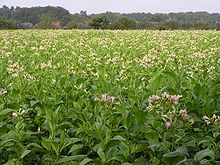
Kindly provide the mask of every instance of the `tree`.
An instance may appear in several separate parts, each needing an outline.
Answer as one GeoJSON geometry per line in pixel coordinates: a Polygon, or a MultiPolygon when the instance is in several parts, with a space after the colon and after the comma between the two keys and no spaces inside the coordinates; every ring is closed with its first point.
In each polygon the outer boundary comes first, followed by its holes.
{"type": "Polygon", "coordinates": [[[69,21],[66,26],[66,29],[76,29],[78,27],[76,23],[73,21],[69,21]]]}
{"type": "Polygon", "coordinates": [[[178,27],[180,27],[178,22],[174,21],[165,21],[167,22],[162,22],[160,23],[160,27],[162,27],[164,28],[159,30],[175,30],[180,28],[178,27]]]}
{"type": "Polygon", "coordinates": [[[106,16],[104,15],[100,15],[102,16],[97,16],[93,17],[90,23],[89,22],[89,26],[95,29],[108,29],[110,24],[110,22],[106,16]]]}
{"type": "Polygon", "coordinates": [[[52,29],[53,27],[52,22],[55,21],[55,18],[48,14],[43,14],[40,16],[40,20],[39,23],[37,27],[41,29],[52,29]]]}
{"type": "Polygon", "coordinates": [[[4,17],[1,17],[0,15],[0,29],[16,29],[17,27],[17,25],[13,22],[8,20],[4,17]]]}
{"type": "Polygon", "coordinates": [[[220,23],[216,23],[214,26],[214,29],[219,30],[220,30],[220,23]]]}
{"type": "Polygon", "coordinates": [[[114,29],[120,29],[125,30],[125,29],[127,30],[132,29],[136,29],[137,27],[137,23],[133,20],[125,17],[121,17],[118,21],[111,25],[111,28],[114,29]]]}
{"type": "Polygon", "coordinates": [[[155,24],[151,23],[147,21],[142,21],[137,24],[138,25],[138,29],[152,29],[152,30],[156,28],[155,24]]]}

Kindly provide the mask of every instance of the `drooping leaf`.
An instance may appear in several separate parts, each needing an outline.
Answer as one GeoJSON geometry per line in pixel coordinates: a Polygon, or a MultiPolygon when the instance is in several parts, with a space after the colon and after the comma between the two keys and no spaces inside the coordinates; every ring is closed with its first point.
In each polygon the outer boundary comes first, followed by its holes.
{"type": "Polygon", "coordinates": [[[194,157],[195,160],[199,160],[200,161],[206,157],[212,158],[210,159],[213,160],[215,159],[215,153],[211,150],[208,148],[207,149],[197,152],[195,156],[194,157]]]}
{"type": "Polygon", "coordinates": [[[89,158],[85,158],[85,159],[81,161],[79,165],[85,165],[93,160],[89,158]]]}
{"type": "Polygon", "coordinates": [[[22,159],[23,158],[31,152],[31,150],[25,150],[20,157],[22,159]]]}

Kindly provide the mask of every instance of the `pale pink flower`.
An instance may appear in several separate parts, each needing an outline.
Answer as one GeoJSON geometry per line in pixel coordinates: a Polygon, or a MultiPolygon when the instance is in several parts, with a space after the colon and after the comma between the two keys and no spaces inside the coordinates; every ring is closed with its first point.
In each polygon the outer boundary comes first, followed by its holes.
{"type": "Polygon", "coordinates": [[[174,104],[177,105],[180,103],[177,101],[175,101],[174,104]]]}
{"type": "Polygon", "coordinates": [[[110,100],[114,101],[115,99],[115,97],[113,96],[108,96],[107,98],[110,100]]]}
{"type": "Polygon", "coordinates": [[[186,118],[189,117],[188,112],[187,110],[180,110],[180,112],[182,115],[182,116],[186,118]]]}
{"type": "Polygon", "coordinates": [[[17,117],[18,116],[17,113],[13,112],[15,113],[12,113],[12,116],[17,117]]]}
{"type": "Polygon", "coordinates": [[[207,120],[206,121],[205,119],[205,122],[208,126],[211,122],[207,120]]]}
{"type": "Polygon", "coordinates": [[[102,99],[106,99],[107,95],[105,94],[103,94],[101,95],[102,99]]]}
{"type": "Polygon", "coordinates": [[[171,125],[171,123],[170,122],[166,122],[165,125],[166,127],[170,127],[171,125]]]}
{"type": "Polygon", "coordinates": [[[121,103],[119,101],[114,104],[118,105],[121,105],[121,103]]]}
{"type": "Polygon", "coordinates": [[[96,98],[95,96],[94,101],[96,101],[100,100],[97,96],[96,98]]]}
{"type": "Polygon", "coordinates": [[[217,115],[213,114],[212,118],[215,119],[218,117],[217,115]]]}

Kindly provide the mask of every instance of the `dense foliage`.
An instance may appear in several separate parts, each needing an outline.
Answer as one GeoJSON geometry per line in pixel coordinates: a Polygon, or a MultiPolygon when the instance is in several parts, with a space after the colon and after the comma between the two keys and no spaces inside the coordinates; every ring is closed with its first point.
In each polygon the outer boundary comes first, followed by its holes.
{"type": "Polygon", "coordinates": [[[0,29],[14,29],[18,28],[16,24],[13,22],[6,19],[4,18],[6,17],[1,17],[0,15],[0,29]]]}
{"type": "Polygon", "coordinates": [[[3,6],[0,10],[0,16],[2,16],[9,20],[13,20],[22,28],[27,28],[22,23],[28,22],[34,25],[27,27],[30,28],[40,28],[45,29],[45,25],[41,26],[37,26],[38,24],[42,24],[42,22],[47,22],[48,19],[59,23],[59,24],[50,21],[46,24],[48,29],[55,28],[68,28],[66,29],[75,28],[79,28],[83,29],[87,28],[102,29],[104,28],[97,27],[96,22],[94,24],[93,20],[102,17],[102,18],[106,17],[107,25],[103,27],[106,29],[158,29],[162,30],[171,29],[169,30],[178,29],[220,29],[220,14],[216,13],[210,14],[206,12],[198,12],[174,13],[164,14],[158,13],[154,14],[148,13],[133,13],[125,14],[108,12],[100,14],[95,14],[87,15],[86,11],[82,11],[79,13],[74,14],[70,14],[69,11],[61,7],[51,7],[53,6],[42,7],[22,8],[18,7],[14,8],[15,7],[8,8],[7,6],[3,6]],[[68,23],[73,25],[75,24],[78,26],[69,26],[68,23]],[[42,19],[42,16],[48,16],[42,19]],[[88,26],[92,24],[95,26],[88,26]],[[51,24],[57,24],[56,26],[51,24]]]}
{"type": "Polygon", "coordinates": [[[216,31],[125,31],[67,30],[21,30],[11,31],[1,30],[0,35],[0,159],[0,164],[11,165],[29,164],[44,165],[50,164],[83,165],[87,164],[102,165],[127,165],[131,164],[138,165],[146,164],[159,165],[193,165],[197,164],[210,165],[220,164],[220,55],[220,32],[216,31]]]}

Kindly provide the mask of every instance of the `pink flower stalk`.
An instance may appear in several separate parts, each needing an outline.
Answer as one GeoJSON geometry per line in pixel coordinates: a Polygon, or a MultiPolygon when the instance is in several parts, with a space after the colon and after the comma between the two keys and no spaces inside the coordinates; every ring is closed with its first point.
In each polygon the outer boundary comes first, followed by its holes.
{"type": "Polygon", "coordinates": [[[213,114],[212,118],[215,119],[218,117],[217,115],[213,114]]]}
{"type": "Polygon", "coordinates": [[[114,104],[118,105],[121,105],[121,103],[119,101],[114,104]]]}
{"type": "Polygon", "coordinates": [[[203,116],[204,121],[205,120],[207,120],[210,119],[206,116],[203,116]]]}
{"type": "Polygon", "coordinates": [[[17,117],[18,116],[17,113],[13,112],[15,113],[12,113],[12,116],[17,117]]]}
{"type": "Polygon", "coordinates": [[[171,123],[170,122],[166,122],[165,125],[166,127],[170,127],[171,125],[171,123]]]}
{"type": "Polygon", "coordinates": [[[114,101],[115,99],[115,97],[113,96],[108,96],[107,98],[110,100],[114,101]]]}
{"type": "Polygon", "coordinates": [[[177,101],[175,101],[174,104],[177,105],[180,103],[177,101]]]}
{"type": "Polygon", "coordinates": [[[180,112],[182,115],[182,116],[186,118],[189,117],[188,112],[187,110],[180,110],[180,112]]]}
{"type": "Polygon", "coordinates": [[[107,95],[105,94],[103,94],[101,95],[102,99],[106,99],[107,95]]]}
{"type": "Polygon", "coordinates": [[[100,100],[97,96],[96,98],[95,96],[94,101],[96,101],[100,100]]]}

